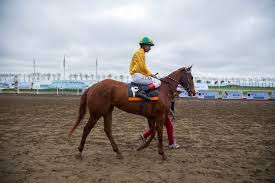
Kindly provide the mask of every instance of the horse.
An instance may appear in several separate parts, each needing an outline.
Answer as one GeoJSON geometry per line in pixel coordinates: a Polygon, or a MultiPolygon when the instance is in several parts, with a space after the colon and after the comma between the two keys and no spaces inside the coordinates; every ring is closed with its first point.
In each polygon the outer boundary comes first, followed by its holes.
{"type": "Polygon", "coordinates": [[[191,71],[192,66],[188,67],[183,67],[173,72],[167,76],[161,79],[161,85],[158,89],[159,93],[159,100],[153,101],[147,101],[146,105],[141,113],[140,107],[142,101],[136,102],[128,101],[128,84],[110,79],[103,80],[93,85],[86,90],[81,97],[78,117],[68,136],[71,137],[74,131],[83,119],[86,112],[86,108],[88,107],[90,116],[83,130],[82,138],[78,148],[80,156],[84,148],[85,142],[88,135],[99,119],[102,117],[104,118],[104,130],[109,140],[114,151],[119,159],[124,158],[116,144],[112,135],[112,112],[115,106],[116,107],[126,112],[141,115],[147,118],[147,121],[152,134],[146,142],[145,142],[137,149],[138,151],[148,146],[155,135],[157,130],[158,142],[158,152],[164,160],[167,158],[163,150],[163,126],[166,114],[169,112],[170,106],[178,85],[181,85],[187,91],[189,96],[194,96],[196,93],[194,87],[193,78],[191,71]]]}

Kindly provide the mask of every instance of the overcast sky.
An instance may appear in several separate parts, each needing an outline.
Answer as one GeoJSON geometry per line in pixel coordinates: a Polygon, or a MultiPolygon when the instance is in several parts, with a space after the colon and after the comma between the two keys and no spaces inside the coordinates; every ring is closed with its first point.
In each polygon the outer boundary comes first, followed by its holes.
{"type": "Polygon", "coordinates": [[[239,76],[256,76],[275,77],[275,0],[183,0],[163,1],[159,0],[153,1],[146,0],[132,1],[112,0],[90,1],[48,0],[50,1],[0,0],[0,73],[31,73],[33,61],[35,57],[37,72],[62,73],[62,64],[63,56],[66,55],[66,73],[95,73],[95,61],[98,57],[98,68],[100,74],[128,74],[129,64],[133,54],[139,47],[138,42],[144,35],[152,38],[155,44],[151,51],[146,57],[148,67],[154,73],[158,72],[162,75],[166,75],[180,67],[193,64],[193,75],[226,77],[239,76]]]}

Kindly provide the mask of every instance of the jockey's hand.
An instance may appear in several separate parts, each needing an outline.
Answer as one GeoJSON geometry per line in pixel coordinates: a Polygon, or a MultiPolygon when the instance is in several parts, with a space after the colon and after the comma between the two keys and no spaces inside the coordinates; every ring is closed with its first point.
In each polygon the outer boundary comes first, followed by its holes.
{"type": "Polygon", "coordinates": [[[154,74],[153,73],[151,77],[158,79],[157,76],[158,73],[154,74]]]}

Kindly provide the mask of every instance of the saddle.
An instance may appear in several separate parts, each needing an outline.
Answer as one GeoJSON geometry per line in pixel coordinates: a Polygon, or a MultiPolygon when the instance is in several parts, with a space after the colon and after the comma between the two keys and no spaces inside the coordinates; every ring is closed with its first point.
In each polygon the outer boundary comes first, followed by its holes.
{"type": "Polygon", "coordinates": [[[153,101],[159,100],[158,94],[159,94],[157,89],[156,89],[152,91],[148,91],[148,85],[138,84],[131,82],[132,83],[128,84],[128,101],[140,101],[144,100],[153,101]]]}

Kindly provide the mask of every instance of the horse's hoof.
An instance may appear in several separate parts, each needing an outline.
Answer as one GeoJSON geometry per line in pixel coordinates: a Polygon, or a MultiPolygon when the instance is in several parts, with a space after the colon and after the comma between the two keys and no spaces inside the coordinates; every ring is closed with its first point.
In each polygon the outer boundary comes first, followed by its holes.
{"type": "Polygon", "coordinates": [[[162,160],[167,160],[169,158],[165,155],[167,154],[162,154],[162,160]]]}
{"type": "Polygon", "coordinates": [[[83,159],[82,154],[83,153],[77,153],[79,154],[75,155],[75,158],[81,160],[83,159]]]}
{"type": "Polygon", "coordinates": [[[83,146],[79,146],[78,149],[80,153],[83,151],[83,146]]]}
{"type": "Polygon", "coordinates": [[[138,151],[142,150],[144,147],[142,144],[137,150],[138,151]]]}
{"type": "Polygon", "coordinates": [[[164,152],[159,152],[159,153],[162,157],[163,160],[167,160],[168,158],[164,152]]]}
{"type": "Polygon", "coordinates": [[[117,154],[117,158],[119,159],[123,159],[123,158],[122,154],[117,154]]]}
{"type": "Polygon", "coordinates": [[[71,138],[67,138],[67,140],[68,144],[73,145],[73,142],[71,138]]]}

